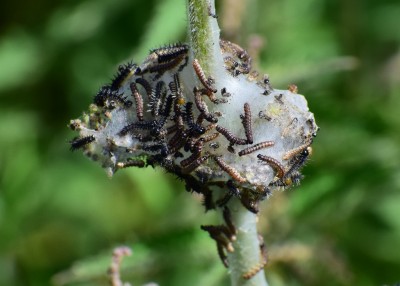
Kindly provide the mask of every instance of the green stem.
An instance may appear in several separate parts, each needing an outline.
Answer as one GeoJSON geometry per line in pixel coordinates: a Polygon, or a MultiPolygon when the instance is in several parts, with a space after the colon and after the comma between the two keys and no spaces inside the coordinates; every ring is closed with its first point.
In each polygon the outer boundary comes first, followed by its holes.
{"type": "Polygon", "coordinates": [[[214,50],[219,48],[219,30],[214,27],[218,27],[216,20],[209,15],[210,8],[214,11],[214,0],[187,0],[187,9],[189,24],[188,31],[193,57],[197,59],[205,72],[210,74],[213,64],[214,66],[213,59],[214,50]]]}
{"type": "Polygon", "coordinates": [[[234,252],[228,254],[228,260],[230,272],[231,284],[233,286],[268,286],[263,269],[256,274],[255,276],[248,280],[243,278],[243,274],[249,271],[253,267],[257,266],[264,259],[261,255],[260,248],[260,242],[258,238],[257,225],[257,215],[249,211],[240,204],[239,200],[235,199],[229,205],[232,216],[232,221],[237,230],[236,241],[233,242],[234,252]]]}

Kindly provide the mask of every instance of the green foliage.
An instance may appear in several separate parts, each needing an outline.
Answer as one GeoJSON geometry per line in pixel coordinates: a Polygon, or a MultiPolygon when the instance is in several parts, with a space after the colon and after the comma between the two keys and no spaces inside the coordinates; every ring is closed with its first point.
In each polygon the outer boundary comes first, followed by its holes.
{"type": "MultiPolygon", "coordinates": [[[[9,1],[3,7],[6,16],[0,22],[0,285],[107,285],[105,276],[113,246],[124,244],[132,246],[133,256],[124,260],[122,278],[136,286],[152,281],[161,285],[228,285],[228,277],[217,256],[214,242],[198,228],[200,224],[210,224],[215,218],[214,213],[204,214],[198,197],[188,194],[175,178],[153,169],[132,169],[120,171],[110,181],[100,167],[78,153],[70,153],[68,142],[73,135],[65,125],[85,110],[100,86],[111,78],[118,64],[127,60],[141,61],[148,49],[168,43],[185,40],[186,24],[184,0],[120,1],[93,1],[35,2],[21,9],[18,3],[9,1]]],[[[296,0],[274,1],[251,0],[243,17],[227,20],[224,32],[244,47],[255,33],[266,43],[253,63],[270,75],[273,86],[281,89],[294,82],[306,97],[321,129],[313,145],[314,155],[305,170],[306,178],[300,187],[274,196],[264,207],[259,226],[266,242],[270,259],[266,269],[270,285],[389,285],[400,281],[400,192],[400,118],[397,113],[400,102],[400,35],[398,27],[399,3],[393,0],[373,1],[340,1],[296,0]],[[228,21],[241,23],[236,31],[228,21]]],[[[220,21],[229,17],[225,10],[231,8],[222,1],[218,11],[220,21]]]]}

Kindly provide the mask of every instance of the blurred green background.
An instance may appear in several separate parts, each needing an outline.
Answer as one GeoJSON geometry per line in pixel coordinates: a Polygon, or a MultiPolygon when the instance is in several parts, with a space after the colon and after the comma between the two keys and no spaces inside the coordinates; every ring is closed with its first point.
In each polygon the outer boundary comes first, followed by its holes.
{"type": "MultiPolygon", "coordinates": [[[[0,29],[0,285],[107,285],[106,273],[113,247],[124,244],[132,247],[133,255],[124,261],[123,279],[137,286],[152,281],[161,285],[229,285],[227,272],[218,259],[215,244],[198,226],[215,221],[215,213],[204,214],[199,197],[186,193],[182,185],[173,177],[151,168],[122,170],[110,180],[101,168],[78,152],[71,153],[67,142],[76,135],[65,127],[70,119],[78,117],[89,105],[98,88],[112,78],[118,64],[131,59],[139,63],[150,49],[168,43],[186,40],[185,0],[136,1],[121,0],[39,1],[7,1],[1,5],[0,29]]],[[[286,88],[291,83],[298,84],[300,94],[305,94],[321,130],[313,146],[315,153],[303,172],[307,176],[299,188],[276,194],[263,206],[259,226],[267,245],[269,260],[266,270],[270,285],[392,285],[400,280],[400,6],[399,0],[363,1],[329,0],[217,0],[219,20],[226,38],[249,48],[260,71],[269,73],[274,88],[286,88]]]]}

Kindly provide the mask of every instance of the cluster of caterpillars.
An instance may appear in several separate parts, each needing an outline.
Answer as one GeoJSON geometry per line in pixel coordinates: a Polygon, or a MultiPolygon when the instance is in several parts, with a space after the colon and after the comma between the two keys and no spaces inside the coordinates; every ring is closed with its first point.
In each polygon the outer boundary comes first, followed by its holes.
{"type": "Polygon", "coordinates": [[[211,238],[215,240],[217,245],[217,250],[221,260],[225,267],[228,267],[228,262],[226,252],[233,252],[234,250],[233,245],[232,247],[232,242],[236,240],[236,232],[237,232],[236,228],[232,222],[231,215],[229,209],[225,205],[223,212],[223,216],[225,224],[217,225],[201,225],[201,229],[208,232],[211,238]]]}
{"type": "MultiPolygon", "coordinates": [[[[89,146],[100,139],[96,134],[106,125],[107,120],[111,120],[113,110],[121,109],[129,112],[131,121],[117,131],[115,135],[121,139],[129,137],[138,141],[139,145],[132,149],[126,148],[124,157],[116,157],[118,147],[113,138],[106,138],[107,145],[102,153],[114,156],[114,170],[130,167],[161,166],[168,172],[174,174],[185,183],[187,191],[195,192],[203,195],[206,210],[223,207],[226,226],[202,226],[217,243],[218,252],[224,264],[227,265],[225,251],[232,251],[231,242],[235,237],[235,229],[230,220],[227,204],[232,197],[237,197],[250,212],[258,213],[258,203],[271,193],[270,187],[287,187],[299,183],[302,177],[299,171],[310,156],[312,140],[284,154],[282,160],[288,160],[289,164],[286,169],[277,159],[258,153],[257,157],[261,163],[267,164],[276,172],[275,180],[267,187],[258,187],[246,186],[247,179],[234,168],[225,162],[220,152],[224,152],[215,139],[223,137],[228,141],[228,152],[236,154],[234,146],[243,146],[237,154],[240,157],[274,146],[274,141],[257,142],[252,130],[253,119],[250,104],[244,103],[243,113],[240,117],[244,130],[245,138],[238,137],[225,126],[218,124],[219,112],[209,112],[207,101],[213,104],[224,104],[231,95],[226,88],[221,88],[220,95],[214,85],[214,79],[206,75],[196,58],[189,64],[189,46],[185,44],[176,44],[152,50],[142,65],[130,63],[119,66],[118,72],[110,84],[101,87],[94,99],[95,111],[89,115],[89,121],[84,127],[80,120],[71,121],[70,127],[75,130],[93,129],[92,134],[76,138],[70,142],[72,150],[84,149],[90,157],[89,146]],[[208,182],[207,176],[196,175],[196,170],[205,163],[211,161],[230,177],[226,182],[208,182]],[[191,90],[184,90],[180,78],[181,72],[186,68],[192,68],[200,84],[191,90]],[[210,187],[213,184],[226,190],[224,196],[214,201],[210,187]]],[[[245,50],[236,44],[221,39],[220,45],[224,56],[225,69],[234,77],[243,74],[255,76],[251,71],[251,58],[245,50]]],[[[272,90],[268,77],[264,76],[257,84],[264,87],[266,95],[272,90]]],[[[249,279],[253,274],[248,274],[243,277],[249,279]]]]}

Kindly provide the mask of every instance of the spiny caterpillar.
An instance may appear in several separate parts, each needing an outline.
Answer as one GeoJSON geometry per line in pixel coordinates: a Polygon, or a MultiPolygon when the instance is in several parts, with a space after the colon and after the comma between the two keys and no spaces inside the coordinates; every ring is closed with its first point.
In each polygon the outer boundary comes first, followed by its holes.
{"type": "Polygon", "coordinates": [[[137,67],[137,65],[131,62],[128,63],[123,65],[121,65],[118,67],[118,71],[113,80],[112,79],[111,88],[113,90],[117,90],[124,84],[125,80],[129,78],[135,71],[137,67]]]}
{"type": "Polygon", "coordinates": [[[82,137],[80,138],[76,138],[71,141],[70,142],[71,146],[71,150],[74,151],[78,149],[82,148],[87,145],[95,141],[95,137],[93,135],[89,135],[89,136],[82,137]]]}
{"type": "Polygon", "coordinates": [[[231,144],[244,145],[248,144],[248,143],[247,139],[242,139],[237,137],[233,135],[231,131],[228,130],[228,129],[218,125],[216,126],[216,130],[222,134],[231,144]]]}
{"type": "Polygon", "coordinates": [[[248,145],[249,144],[253,144],[252,124],[250,105],[246,102],[244,105],[244,116],[242,116],[242,123],[244,127],[247,140],[248,145]]]}
{"type": "Polygon", "coordinates": [[[260,250],[261,261],[259,262],[248,270],[246,273],[242,274],[242,277],[247,280],[251,279],[253,277],[265,267],[268,261],[267,256],[266,249],[263,237],[260,235],[258,235],[260,250]]]}
{"type": "Polygon", "coordinates": [[[211,80],[207,78],[198,60],[196,59],[194,59],[192,64],[195,72],[198,78],[203,85],[208,91],[212,93],[216,93],[218,91],[213,87],[211,85],[211,80]]]}
{"type": "Polygon", "coordinates": [[[127,108],[131,107],[133,101],[127,100],[127,96],[125,96],[112,88],[111,86],[107,85],[101,87],[99,91],[94,98],[94,102],[97,106],[102,107],[109,110],[114,109],[119,104],[127,108]]]}
{"type": "Polygon", "coordinates": [[[220,168],[227,173],[236,181],[240,183],[242,183],[246,182],[246,178],[243,178],[240,174],[234,167],[230,166],[219,156],[214,156],[213,158],[220,168]]]}
{"type": "Polygon", "coordinates": [[[275,175],[279,178],[281,178],[283,177],[285,173],[284,168],[280,162],[275,159],[271,157],[260,154],[258,154],[257,157],[258,158],[262,161],[268,163],[272,168],[276,170],[277,174],[275,175]]]}
{"type": "Polygon", "coordinates": [[[275,144],[274,141],[266,141],[264,142],[258,143],[252,146],[246,148],[242,150],[237,154],[240,156],[247,155],[252,153],[261,149],[267,148],[272,146],[275,144]]]}

